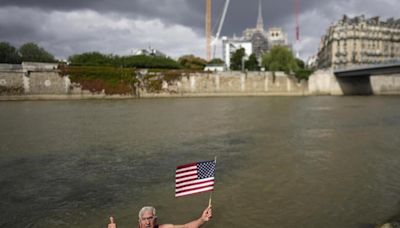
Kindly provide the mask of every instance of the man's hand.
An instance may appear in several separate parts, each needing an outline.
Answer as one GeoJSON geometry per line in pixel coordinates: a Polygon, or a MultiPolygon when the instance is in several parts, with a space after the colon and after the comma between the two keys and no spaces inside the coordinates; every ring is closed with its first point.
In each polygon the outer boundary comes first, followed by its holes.
{"type": "Polygon", "coordinates": [[[201,218],[202,220],[206,222],[210,220],[212,216],[212,210],[211,206],[208,206],[203,212],[201,218]]]}

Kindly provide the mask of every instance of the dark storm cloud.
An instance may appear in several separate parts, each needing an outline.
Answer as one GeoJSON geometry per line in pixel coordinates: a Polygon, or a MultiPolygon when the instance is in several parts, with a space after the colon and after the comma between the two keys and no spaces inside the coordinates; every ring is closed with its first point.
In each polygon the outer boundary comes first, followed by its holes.
{"type": "Polygon", "coordinates": [[[203,18],[204,4],[198,4],[199,1],[175,0],[66,0],[62,1],[46,0],[33,1],[31,0],[21,0],[17,1],[13,0],[2,0],[0,3],[0,7],[8,7],[12,6],[24,8],[31,8],[49,10],[63,11],[86,10],[86,9],[93,10],[100,13],[117,13],[123,16],[133,18],[143,18],[152,19],[157,18],[161,19],[166,23],[177,23],[187,25],[193,25],[197,26],[203,23],[203,18]]]}
{"type": "MultiPolygon", "coordinates": [[[[195,35],[189,32],[191,39],[196,39],[195,43],[199,43],[204,37],[204,23],[205,0],[66,0],[62,1],[48,0],[0,0],[0,41],[5,40],[17,44],[32,41],[51,46],[60,56],[65,56],[73,52],[100,48],[112,52],[115,45],[102,43],[102,40],[109,40],[113,43],[120,43],[117,38],[123,39],[125,44],[121,49],[129,47],[143,48],[143,45],[157,43],[172,51],[183,48],[167,46],[166,42],[176,42],[185,41],[189,44],[186,37],[171,37],[167,40],[155,40],[152,34],[155,33],[162,36],[167,36],[169,32],[173,31],[183,35],[188,34],[188,29],[194,31],[195,35]],[[145,22],[158,20],[163,24],[156,28],[164,31],[156,31],[150,26],[147,31],[134,21],[145,22]],[[130,26],[113,28],[115,23],[121,23],[124,18],[130,26]],[[104,32],[103,37],[91,35],[95,32],[104,32]],[[86,27],[79,26],[85,19],[90,21],[87,23],[83,23],[86,27]],[[48,20],[56,20],[59,24],[55,24],[48,20]],[[66,26],[68,34],[64,31],[66,26]],[[103,25],[106,21],[108,25],[103,25]]],[[[308,56],[316,52],[320,39],[330,24],[340,19],[343,14],[354,16],[364,14],[368,17],[379,16],[385,18],[398,16],[399,0],[324,0],[298,0],[302,3],[300,9],[301,35],[302,41],[301,46],[302,52],[308,56]]],[[[274,27],[282,27],[289,37],[289,42],[294,42],[295,20],[295,0],[262,0],[262,9],[265,28],[274,27]]],[[[258,0],[231,0],[223,29],[221,35],[231,36],[235,34],[240,36],[245,28],[255,27],[257,19],[258,0]]],[[[213,25],[217,28],[217,19],[220,17],[225,0],[213,0],[213,25]]],[[[189,47],[190,51],[195,49],[200,51],[200,47],[189,47]]],[[[197,52],[193,54],[205,55],[197,52]]]]}
{"type": "MultiPolygon", "coordinates": [[[[88,9],[103,13],[118,13],[127,17],[135,18],[139,17],[151,19],[156,18],[162,19],[165,23],[180,24],[201,30],[204,26],[204,16],[205,0],[104,0],[66,0],[62,1],[46,0],[33,1],[31,0],[1,0],[0,7],[8,6],[25,7],[49,10],[70,11],[84,9],[88,9]]],[[[255,26],[257,17],[258,0],[231,0],[224,28],[224,34],[228,34],[238,33],[246,28],[255,26]]],[[[291,18],[294,24],[294,17],[295,7],[294,0],[262,0],[262,8],[266,27],[271,26],[278,26],[291,18]]],[[[330,18],[337,18],[342,15],[333,15],[332,7],[336,5],[347,5],[352,6],[354,2],[360,2],[360,11],[365,11],[366,8],[374,9],[375,4],[384,5],[387,1],[377,2],[374,4],[368,4],[374,0],[367,1],[355,0],[298,0],[301,2],[300,13],[305,13],[317,9],[325,14],[323,15],[330,18]]],[[[213,0],[213,18],[215,24],[221,13],[225,0],[213,0]]],[[[345,7],[340,14],[348,13],[345,7]]]]}
{"type": "MultiPolygon", "coordinates": [[[[0,7],[9,6],[24,7],[48,10],[69,11],[84,9],[90,9],[98,12],[113,13],[111,12],[119,13],[127,17],[138,18],[136,17],[151,18],[158,18],[167,23],[178,23],[184,25],[189,26],[201,31],[204,27],[204,16],[205,0],[120,0],[116,1],[112,0],[67,0],[63,1],[45,0],[38,1],[26,0],[4,0],[0,2],[0,7]]],[[[255,26],[257,18],[258,0],[231,0],[223,33],[227,35],[240,32],[246,28],[255,26]]],[[[294,17],[294,0],[269,1],[263,0],[262,2],[264,19],[266,26],[278,24],[288,17],[294,17]]],[[[215,25],[221,13],[225,0],[213,0],[213,20],[215,25]]],[[[323,3],[316,0],[303,0],[301,8],[303,12],[312,9],[323,3]]]]}

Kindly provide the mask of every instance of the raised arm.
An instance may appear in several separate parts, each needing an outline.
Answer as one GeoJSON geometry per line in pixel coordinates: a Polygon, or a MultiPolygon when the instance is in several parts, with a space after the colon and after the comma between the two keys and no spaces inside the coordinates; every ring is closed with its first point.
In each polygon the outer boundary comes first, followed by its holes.
{"type": "Polygon", "coordinates": [[[159,228],[196,228],[200,227],[210,220],[212,216],[212,211],[211,206],[208,206],[203,212],[200,218],[197,219],[183,225],[164,224],[159,226],[159,228]]]}

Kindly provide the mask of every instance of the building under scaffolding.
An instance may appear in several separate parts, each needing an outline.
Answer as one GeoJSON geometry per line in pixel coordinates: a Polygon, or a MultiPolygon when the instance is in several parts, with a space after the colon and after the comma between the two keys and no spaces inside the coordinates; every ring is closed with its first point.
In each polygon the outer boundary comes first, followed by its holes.
{"type": "Polygon", "coordinates": [[[258,16],[257,23],[255,28],[249,28],[244,31],[242,37],[237,37],[235,36],[231,38],[225,37],[222,38],[222,47],[223,59],[229,69],[230,67],[230,59],[232,54],[237,50],[244,47],[246,56],[248,56],[254,53],[261,64],[262,55],[266,52],[272,47],[276,45],[288,46],[291,50],[291,45],[288,44],[287,34],[283,32],[282,28],[276,27],[272,27],[265,31],[261,7],[261,0],[259,1],[258,16]]]}

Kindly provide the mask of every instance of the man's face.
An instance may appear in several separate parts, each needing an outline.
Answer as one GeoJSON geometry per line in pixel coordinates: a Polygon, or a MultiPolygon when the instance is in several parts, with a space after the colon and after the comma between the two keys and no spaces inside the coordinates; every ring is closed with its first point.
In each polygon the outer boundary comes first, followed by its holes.
{"type": "Polygon", "coordinates": [[[145,211],[142,216],[139,222],[140,228],[154,228],[156,224],[156,218],[151,211],[145,211]]]}

